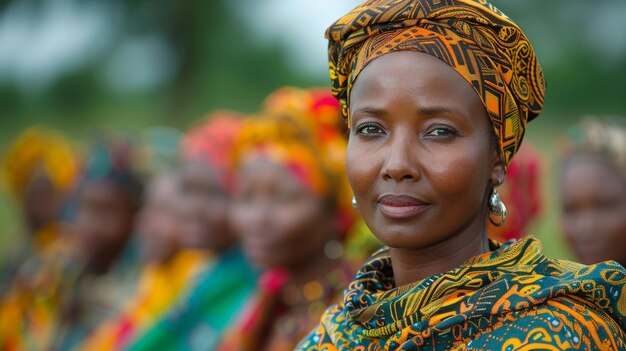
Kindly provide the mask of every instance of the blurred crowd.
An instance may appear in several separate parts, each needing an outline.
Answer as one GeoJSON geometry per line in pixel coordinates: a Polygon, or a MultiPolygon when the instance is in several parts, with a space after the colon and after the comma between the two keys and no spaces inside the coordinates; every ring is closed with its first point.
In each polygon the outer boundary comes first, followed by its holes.
{"type": "MultiPolygon", "coordinates": [[[[339,104],[327,90],[286,87],[271,93],[253,115],[224,110],[210,112],[184,133],[168,126],[156,126],[135,134],[109,131],[93,138],[91,145],[78,145],[58,131],[36,126],[23,131],[9,146],[2,161],[2,182],[19,207],[23,223],[22,246],[0,261],[0,350],[290,350],[315,326],[326,307],[339,299],[361,263],[381,246],[359,218],[345,174],[344,157],[348,139],[339,104]]],[[[579,262],[589,264],[612,259],[626,265],[626,121],[618,117],[586,117],[563,134],[556,145],[561,161],[555,166],[558,179],[563,234],[579,262]]],[[[526,143],[510,166],[500,193],[509,213],[504,227],[487,226],[492,239],[505,242],[528,234],[528,228],[544,211],[543,181],[547,165],[540,152],[526,143]]]]}

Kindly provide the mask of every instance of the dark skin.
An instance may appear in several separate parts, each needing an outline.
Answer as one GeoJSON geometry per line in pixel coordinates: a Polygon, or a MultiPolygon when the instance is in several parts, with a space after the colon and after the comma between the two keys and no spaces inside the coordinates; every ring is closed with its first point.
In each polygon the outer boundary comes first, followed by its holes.
{"type": "Polygon", "coordinates": [[[118,256],[130,237],[134,223],[134,218],[136,211],[136,205],[124,189],[111,182],[105,180],[86,183],[81,191],[77,212],[75,228],[82,245],[83,253],[87,259],[87,272],[94,274],[103,274],[107,272],[110,266],[118,256]]]}
{"type": "Polygon", "coordinates": [[[408,51],[385,54],[371,62],[359,75],[352,89],[350,102],[351,128],[347,154],[347,174],[358,204],[359,211],[368,226],[380,241],[389,247],[396,286],[404,285],[457,267],[472,257],[490,251],[485,229],[487,213],[487,199],[491,188],[499,185],[504,177],[504,168],[497,151],[490,142],[490,124],[485,108],[473,88],[455,71],[442,61],[423,53],[408,51]]]}
{"type": "MultiPolygon", "coordinates": [[[[324,247],[327,241],[338,236],[338,231],[332,211],[324,197],[313,192],[300,182],[282,165],[264,157],[250,156],[241,161],[238,174],[237,190],[229,219],[240,236],[247,255],[253,264],[263,269],[281,267],[289,272],[290,284],[300,286],[312,280],[319,279],[337,266],[338,261],[329,259],[324,253],[324,247]]],[[[274,319],[269,329],[263,336],[263,350],[274,350],[281,339],[279,319],[274,319]]],[[[282,313],[282,317],[291,316],[302,316],[308,313],[305,305],[297,305],[282,313]]]]}
{"type": "Polygon", "coordinates": [[[247,255],[254,264],[261,268],[281,267],[291,273],[292,283],[305,282],[318,278],[334,266],[334,262],[325,256],[324,247],[327,241],[338,236],[338,230],[332,213],[323,197],[312,192],[296,180],[292,174],[281,165],[262,157],[253,157],[244,158],[239,168],[237,189],[230,215],[230,221],[233,227],[240,236],[247,255]]]}
{"type": "Polygon", "coordinates": [[[229,195],[218,181],[215,172],[219,171],[202,162],[192,161],[186,161],[181,170],[180,186],[181,196],[180,206],[182,224],[181,229],[181,244],[185,247],[212,251],[217,253],[221,253],[227,250],[236,242],[236,238],[231,232],[227,222],[227,211],[230,201],[229,195]]]}
{"type": "Polygon", "coordinates": [[[32,234],[34,234],[40,229],[46,225],[56,220],[58,215],[61,195],[55,187],[50,179],[44,171],[36,171],[31,176],[24,190],[24,199],[23,203],[26,220],[32,234]]]}
{"type": "Polygon", "coordinates": [[[568,161],[563,170],[561,181],[562,229],[565,236],[577,259],[584,264],[593,264],[608,260],[615,260],[622,265],[626,265],[626,181],[614,167],[604,160],[588,157],[578,157],[568,161]]]}
{"type": "Polygon", "coordinates": [[[176,254],[180,247],[179,238],[180,234],[179,230],[180,222],[177,206],[180,201],[178,178],[173,174],[167,173],[158,175],[152,179],[148,188],[145,203],[138,216],[138,233],[142,241],[143,254],[146,262],[159,264],[166,262],[176,254]]]}

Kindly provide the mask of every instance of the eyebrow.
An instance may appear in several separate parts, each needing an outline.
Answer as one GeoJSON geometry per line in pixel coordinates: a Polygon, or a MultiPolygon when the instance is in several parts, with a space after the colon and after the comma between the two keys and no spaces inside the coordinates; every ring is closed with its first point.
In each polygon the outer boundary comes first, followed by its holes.
{"type": "Polygon", "coordinates": [[[446,107],[442,106],[433,106],[435,107],[430,107],[420,108],[419,110],[419,114],[425,115],[427,116],[431,116],[443,114],[449,114],[461,116],[466,117],[466,115],[460,111],[459,110],[446,107]]]}
{"type": "MultiPolygon", "coordinates": [[[[420,115],[424,115],[430,117],[443,114],[455,115],[459,116],[468,117],[463,113],[456,109],[450,108],[443,106],[434,106],[432,107],[427,107],[419,108],[417,114],[420,115]]],[[[352,115],[363,114],[370,114],[376,116],[385,116],[388,112],[384,108],[370,107],[366,106],[352,111],[352,115]]]]}

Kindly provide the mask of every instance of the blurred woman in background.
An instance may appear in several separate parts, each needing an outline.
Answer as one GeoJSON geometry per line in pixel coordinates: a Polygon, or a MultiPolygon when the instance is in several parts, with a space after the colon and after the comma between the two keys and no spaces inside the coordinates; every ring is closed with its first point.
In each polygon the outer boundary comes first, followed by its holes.
{"type": "Polygon", "coordinates": [[[182,157],[179,178],[178,229],[181,252],[177,255],[184,255],[201,263],[198,273],[189,278],[184,293],[180,294],[160,320],[128,343],[128,350],[202,350],[214,348],[221,340],[224,328],[238,312],[254,286],[255,276],[244,258],[236,237],[227,223],[227,215],[231,200],[233,171],[229,156],[235,136],[241,126],[240,117],[233,113],[224,111],[211,114],[183,137],[181,148],[182,157]]]}
{"type": "Polygon", "coordinates": [[[24,234],[20,239],[22,243],[8,258],[0,260],[0,297],[6,292],[12,281],[17,270],[31,257],[41,255],[48,249],[58,243],[56,241],[63,231],[62,227],[63,217],[63,204],[75,183],[79,167],[77,157],[68,141],[56,131],[36,127],[32,127],[23,132],[8,149],[2,163],[2,180],[21,210],[24,221],[24,234]]]}
{"type": "Polygon", "coordinates": [[[579,124],[568,131],[567,138],[562,140],[560,145],[561,149],[562,167],[560,175],[560,192],[562,215],[561,225],[565,237],[577,259],[584,264],[591,264],[609,260],[614,260],[626,266],[626,120],[622,117],[584,117],[579,124]]]}
{"type": "Polygon", "coordinates": [[[132,144],[128,139],[117,135],[107,135],[96,143],[90,155],[75,196],[75,218],[72,223],[72,231],[63,235],[64,245],[44,256],[30,267],[30,272],[14,282],[10,292],[0,307],[1,320],[3,324],[0,328],[0,340],[4,349],[29,350],[68,349],[73,347],[106,318],[118,312],[121,299],[133,285],[135,260],[133,245],[129,244],[142,189],[139,179],[132,167],[132,144]]]}
{"type": "Polygon", "coordinates": [[[141,256],[142,267],[139,279],[132,296],[124,298],[124,307],[121,313],[103,324],[82,343],[80,350],[122,350],[132,340],[154,324],[188,288],[194,276],[205,263],[205,255],[197,255],[192,251],[180,250],[181,224],[179,207],[181,202],[179,176],[176,170],[179,152],[179,141],[182,134],[174,129],[163,127],[154,127],[145,131],[141,149],[143,152],[140,159],[152,177],[148,185],[144,204],[139,214],[136,229],[141,256]]]}
{"type": "Polygon", "coordinates": [[[354,272],[352,265],[341,259],[343,241],[355,215],[350,204],[351,193],[344,172],[344,156],[345,142],[336,126],[340,119],[338,102],[326,91],[283,88],[268,96],[263,111],[247,120],[237,141],[234,157],[237,168],[237,180],[233,207],[230,216],[230,223],[240,236],[246,255],[254,265],[264,271],[258,283],[258,293],[249,303],[219,350],[292,350],[296,344],[316,323],[326,306],[338,299],[354,272]]]}

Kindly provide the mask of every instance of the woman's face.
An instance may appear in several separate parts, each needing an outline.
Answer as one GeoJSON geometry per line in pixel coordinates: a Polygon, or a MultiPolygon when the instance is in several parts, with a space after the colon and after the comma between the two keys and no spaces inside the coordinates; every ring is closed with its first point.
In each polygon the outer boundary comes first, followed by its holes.
{"type": "Polygon", "coordinates": [[[243,160],[239,170],[237,188],[230,216],[231,225],[240,236],[247,255],[254,264],[261,268],[282,267],[288,269],[313,262],[323,255],[324,246],[332,234],[333,215],[327,208],[323,199],[302,186],[285,167],[263,157],[250,157],[243,160]]]}
{"type": "Polygon", "coordinates": [[[598,159],[582,158],[575,160],[571,160],[564,169],[561,183],[562,227],[565,236],[578,259],[585,264],[591,264],[609,260],[615,260],[622,264],[626,264],[626,181],[617,171],[604,161],[598,159]]]}
{"type": "Polygon", "coordinates": [[[138,232],[142,240],[142,244],[144,259],[149,262],[160,263],[164,262],[171,258],[177,252],[180,247],[180,219],[178,206],[180,201],[178,178],[171,174],[162,174],[156,176],[151,182],[147,190],[147,194],[145,203],[139,214],[138,227],[138,232]]]}
{"type": "Polygon", "coordinates": [[[489,124],[487,113],[477,94],[461,76],[445,63],[427,54],[408,51],[402,51],[384,55],[374,60],[361,72],[352,89],[350,106],[351,128],[347,154],[347,174],[355,194],[361,215],[374,234],[385,244],[393,248],[418,249],[431,246],[468,230],[484,230],[486,211],[486,199],[489,189],[505,176],[496,150],[490,147],[489,124]]]}
{"type": "Polygon", "coordinates": [[[81,189],[77,211],[76,223],[76,229],[81,239],[82,246],[91,266],[98,270],[107,268],[111,260],[115,259],[126,243],[131,235],[136,209],[125,190],[111,182],[105,180],[88,183],[81,189]]]}
{"type": "Polygon", "coordinates": [[[27,180],[24,196],[24,207],[26,219],[30,228],[35,231],[56,220],[59,210],[60,194],[48,176],[43,172],[36,172],[27,180]]]}
{"type": "Polygon", "coordinates": [[[191,161],[184,164],[181,171],[181,190],[180,213],[182,222],[181,231],[181,244],[186,247],[213,250],[219,252],[226,250],[234,243],[234,239],[227,225],[227,215],[229,203],[229,196],[217,180],[211,168],[205,163],[191,161]]]}

